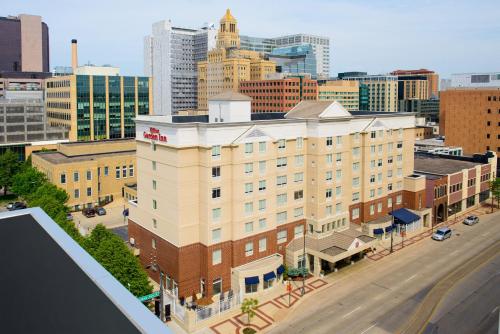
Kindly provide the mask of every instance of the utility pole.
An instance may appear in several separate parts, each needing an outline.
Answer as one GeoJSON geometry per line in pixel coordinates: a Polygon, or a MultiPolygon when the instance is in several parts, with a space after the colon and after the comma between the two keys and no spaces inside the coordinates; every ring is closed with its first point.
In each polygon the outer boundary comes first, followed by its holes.
{"type": "Polygon", "coordinates": [[[160,274],[160,315],[160,319],[163,323],[165,320],[165,313],[164,300],[163,281],[163,273],[159,266],[158,267],[160,274]]]}

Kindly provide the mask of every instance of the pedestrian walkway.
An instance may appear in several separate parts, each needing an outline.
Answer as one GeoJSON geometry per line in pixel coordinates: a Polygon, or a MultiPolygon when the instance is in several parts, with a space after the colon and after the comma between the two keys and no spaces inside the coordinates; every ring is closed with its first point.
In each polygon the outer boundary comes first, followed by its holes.
{"type": "MultiPolygon", "coordinates": [[[[452,218],[447,221],[437,225],[432,230],[428,230],[419,234],[413,236],[399,243],[393,244],[393,252],[399,251],[405,247],[412,245],[423,239],[430,237],[435,229],[445,226],[451,226],[459,222],[462,222],[467,216],[472,215],[480,216],[490,212],[491,209],[484,207],[479,207],[469,211],[462,213],[458,216],[452,216],[452,218]]],[[[378,261],[384,257],[390,255],[391,253],[390,249],[385,248],[379,252],[372,252],[367,255],[368,258],[374,261],[378,261]]]]}
{"type": "Polygon", "coordinates": [[[250,327],[258,331],[264,330],[268,328],[275,322],[284,318],[290,309],[295,307],[300,302],[302,298],[325,288],[328,284],[325,280],[315,277],[306,280],[305,289],[305,296],[302,295],[302,281],[292,281],[293,290],[289,293],[281,294],[259,305],[256,310],[256,315],[251,319],[251,324],[247,325],[247,315],[240,313],[210,327],[214,334],[227,334],[242,333],[244,327],[250,327]]]}

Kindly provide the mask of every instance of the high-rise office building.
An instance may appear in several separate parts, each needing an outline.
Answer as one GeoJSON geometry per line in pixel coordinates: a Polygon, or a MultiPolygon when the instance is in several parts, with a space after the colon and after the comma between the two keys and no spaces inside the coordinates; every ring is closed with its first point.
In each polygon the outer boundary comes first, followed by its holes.
{"type": "Polygon", "coordinates": [[[197,63],[207,59],[207,51],[215,47],[216,37],[216,31],[212,24],[199,29],[192,29],[176,27],[169,21],[161,21],[153,24],[152,34],[144,38],[144,74],[153,78],[153,114],[164,115],[174,114],[181,110],[192,110],[197,108],[197,63]]]}
{"type": "Polygon", "coordinates": [[[192,122],[177,123],[176,116],[171,119],[143,116],[137,117],[137,201],[131,203],[129,221],[129,236],[140,252],[140,260],[146,265],[154,257],[162,269],[169,288],[182,297],[200,292],[207,297],[231,290],[238,297],[254,296],[279,288],[284,262],[290,267],[306,267],[317,276],[325,268],[334,268],[336,262],[356,254],[362,254],[375,243],[370,223],[366,232],[355,231],[357,224],[377,221],[377,232],[389,236],[393,224],[388,212],[400,209],[413,218],[406,227],[408,233],[430,223],[429,214],[425,214],[425,178],[413,175],[413,152],[415,117],[409,114],[365,113],[350,113],[335,101],[303,101],[285,115],[285,119],[265,119],[266,114],[251,113],[250,99],[238,93],[225,93],[209,99],[208,116],[202,121],[195,115],[192,122]]]}
{"type": "Polygon", "coordinates": [[[438,93],[439,75],[433,71],[425,69],[421,69],[417,70],[397,70],[390,73],[398,77],[398,100],[414,99],[427,100],[433,98],[438,98],[438,93]]]}
{"type": "Polygon", "coordinates": [[[49,30],[47,24],[43,22],[41,16],[22,14],[17,16],[0,17],[0,72],[49,72],[49,30]]]}
{"type": "Polygon", "coordinates": [[[265,53],[270,53],[276,46],[275,40],[271,38],[267,38],[253,37],[244,35],[240,35],[240,48],[244,50],[248,50],[260,52],[265,53]]]}
{"type": "Polygon", "coordinates": [[[319,36],[307,34],[297,34],[295,35],[290,35],[273,38],[277,47],[282,47],[297,46],[306,44],[310,44],[312,46],[312,50],[316,57],[316,71],[319,78],[328,79],[330,74],[330,37],[319,36]]]}
{"type": "Polygon", "coordinates": [[[342,80],[358,81],[360,85],[366,85],[368,92],[368,111],[397,112],[398,104],[398,92],[397,94],[398,84],[397,77],[392,75],[367,75],[365,76],[344,76],[342,80]]]}
{"type": "Polygon", "coordinates": [[[208,99],[227,90],[231,90],[237,92],[241,81],[255,80],[261,80],[265,79],[266,75],[275,72],[275,63],[271,61],[263,59],[263,54],[256,51],[240,49],[240,42],[239,31],[237,27],[237,21],[228,9],[223,17],[220,21],[219,29],[217,35],[217,43],[216,48],[209,51],[207,60],[198,62],[198,109],[203,110],[207,110],[208,106],[208,99]]]}
{"type": "Polygon", "coordinates": [[[487,73],[469,73],[451,74],[451,83],[450,87],[468,87],[472,88],[487,87],[500,87],[500,72],[491,72],[487,73]]]}
{"type": "Polygon", "coordinates": [[[302,44],[302,45],[274,48],[272,52],[268,54],[268,59],[276,63],[277,71],[284,73],[299,74],[307,73],[314,79],[318,78],[317,70],[316,57],[311,44],[302,44]]]}
{"type": "Polygon", "coordinates": [[[346,110],[351,111],[355,111],[360,110],[359,103],[359,83],[356,81],[337,80],[333,81],[327,81],[323,84],[318,86],[318,101],[338,101],[346,110]]]}
{"type": "Polygon", "coordinates": [[[133,120],[137,115],[145,115],[150,114],[152,101],[151,78],[113,75],[75,75],[53,77],[46,80],[45,102],[48,121],[51,126],[63,126],[69,131],[69,141],[110,139],[117,138],[130,138],[135,136],[135,124],[133,120]]]}

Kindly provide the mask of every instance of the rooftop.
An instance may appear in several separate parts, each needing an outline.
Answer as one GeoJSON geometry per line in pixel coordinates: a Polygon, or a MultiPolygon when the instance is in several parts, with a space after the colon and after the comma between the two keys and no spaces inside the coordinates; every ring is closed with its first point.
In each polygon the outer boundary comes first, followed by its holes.
{"type": "Polygon", "coordinates": [[[136,150],[128,150],[130,151],[112,152],[96,154],[87,154],[75,156],[68,156],[61,153],[52,151],[46,152],[40,151],[42,152],[36,152],[32,154],[41,158],[53,164],[57,164],[76,163],[86,161],[90,161],[105,157],[113,157],[131,155],[135,155],[136,150]]]}
{"type": "Polygon", "coordinates": [[[148,333],[170,333],[168,327],[164,325],[134,296],[60,228],[49,216],[38,207],[14,212],[0,213],[0,234],[3,240],[0,244],[0,261],[8,270],[2,271],[0,290],[0,312],[2,316],[2,332],[9,333],[148,333]]]}
{"type": "Polygon", "coordinates": [[[246,95],[230,90],[226,90],[226,91],[211,97],[207,100],[212,101],[250,101],[253,99],[252,98],[246,95]]]}
{"type": "Polygon", "coordinates": [[[423,155],[415,154],[414,164],[414,168],[415,172],[442,175],[453,174],[461,171],[464,169],[469,169],[481,164],[476,162],[465,161],[447,158],[440,156],[423,155]]]}

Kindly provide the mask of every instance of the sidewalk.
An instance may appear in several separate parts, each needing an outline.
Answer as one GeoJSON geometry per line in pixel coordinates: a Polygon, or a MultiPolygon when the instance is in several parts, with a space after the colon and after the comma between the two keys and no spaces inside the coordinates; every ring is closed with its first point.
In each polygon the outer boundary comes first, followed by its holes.
{"type": "MultiPolygon", "coordinates": [[[[464,218],[472,214],[473,215],[480,216],[491,212],[491,208],[483,206],[480,206],[465,212],[463,212],[458,216],[452,215],[451,219],[437,225],[432,229],[428,230],[413,236],[403,241],[399,238],[398,242],[394,242],[393,247],[393,253],[398,251],[406,247],[414,244],[423,239],[431,236],[434,230],[440,227],[447,226],[451,226],[464,220],[464,218]]],[[[382,251],[376,253],[372,252],[367,255],[369,259],[377,261],[391,254],[390,249],[384,247],[382,251]]]]}

